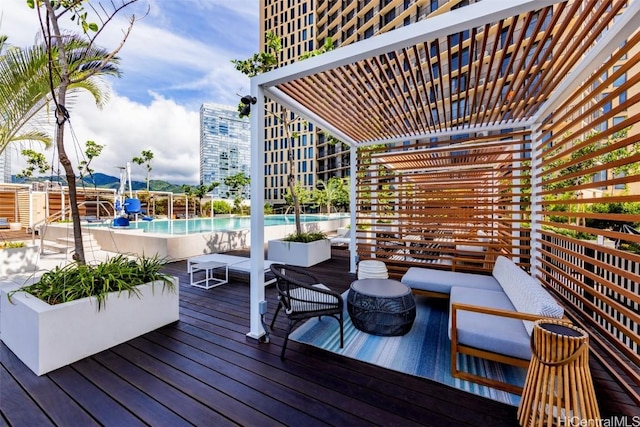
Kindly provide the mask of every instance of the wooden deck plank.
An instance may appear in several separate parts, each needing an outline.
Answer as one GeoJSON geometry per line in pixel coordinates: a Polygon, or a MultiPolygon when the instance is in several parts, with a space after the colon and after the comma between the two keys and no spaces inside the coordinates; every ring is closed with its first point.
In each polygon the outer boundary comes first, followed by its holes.
{"type": "MultiPolygon", "coordinates": [[[[284,405],[273,395],[274,391],[261,377],[245,375],[242,367],[234,366],[225,360],[207,353],[207,349],[199,345],[194,348],[182,342],[158,334],[152,337],[171,348],[167,349],[150,340],[137,340],[134,344],[140,350],[152,354],[166,364],[178,364],[183,372],[204,382],[219,393],[218,399],[209,399],[206,395],[202,396],[209,404],[226,412],[228,416],[233,417],[242,425],[263,425],[273,419],[277,419],[279,413],[283,412],[288,413],[292,420],[301,425],[324,425],[304,412],[293,411],[288,405],[284,405]],[[180,355],[186,350],[189,354],[189,361],[180,355]],[[235,399],[229,396],[242,396],[242,401],[235,399]],[[237,419],[241,416],[247,419],[237,419]],[[268,390],[267,394],[261,390],[268,390]]],[[[278,420],[282,422],[287,420],[278,420]]]]}
{"type": "MultiPolygon", "coordinates": [[[[216,377],[215,386],[229,395],[282,422],[290,422],[295,425],[326,425],[326,421],[319,415],[323,410],[314,399],[305,398],[303,394],[277,385],[273,381],[270,376],[261,375],[260,372],[255,372],[247,357],[237,352],[224,353],[218,344],[209,343],[205,340],[194,338],[189,340],[189,335],[184,333],[179,336],[181,341],[175,340],[174,345],[178,348],[182,346],[193,346],[201,350],[194,360],[202,364],[206,364],[216,377]],[[209,351],[215,351],[217,355],[213,358],[209,351]],[[281,414],[287,414],[284,420],[281,414]],[[302,398],[303,404],[298,403],[302,398]],[[245,369],[237,369],[241,366],[245,369]]],[[[353,419],[344,419],[342,423],[350,423],[353,419]]]]}
{"type": "Polygon", "coordinates": [[[95,356],[96,361],[111,371],[115,372],[124,380],[138,389],[143,390],[161,405],[178,414],[187,421],[195,425],[204,425],[208,423],[218,426],[226,426],[237,425],[199,401],[195,399],[190,390],[178,390],[171,384],[172,378],[183,373],[165,364],[162,370],[158,371],[160,375],[156,375],[145,368],[141,355],[127,353],[128,345],[116,348],[126,354],[122,355],[115,352],[103,352],[95,356]]]}
{"type": "MultiPolygon", "coordinates": [[[[331,415],[333,419],[329,424],[336,425],[351,425],[361,423],[363,418],[354,418],[352,414],[361,416],[369,416],[378,409],[368,406],[361,411],[353,401],[344,402],[344,394],[349,395],[349,390],[322,387],[316,384],[293,376],[286,361],[282,362],[279,357],[279,351],[271,352],[268,344],[257,345],[249,343],[249,346],[228,341],[226,344],[218,339],[216,344],[210,344],[206,343],[211,334],[206,330],[201,330],[196,327],[190,329],[182,324],[185,331],[191,331],[193,338],[189,339],[184,336],[188,343],[201,349],[215,351],[225,375],[233,375],[240,381],[251,381],[258,389],[267,390],[270,396],[278,399],[295,409],[312,413],[324,412],[331,415]],[[232,370],[228,369],[229,364],[235,364],[250,371],[240,372],[235,366],[232,370]],[[268,381],[256,380],[256,375],[260,378],[268,378],[268,381]]],[[[393,419],[397,423],[402,419],[393,419]]]]}
{"type": "MultiPolygon", "coordinates": [[[[0,352],[2,355],[2,364],[11,374],[20,387],[28,394],[30,399],[48,419],[56,425],[72,425],[97,426],[98,424],[90,415],[64,392],[46,375],[38,376],[34,374],[3,344],[0,352]]],[[[25,404],[30,405],[29,401],[25,404]]]]}
{"type": "MultiPolygon", "coordinates": [[[[7,369],[3,365],[0,369],[0,399],[2,410],[2,417],[0,417],[0,425],[48,426],[54,425],[51,421],[40,409],[30,397],[26,391],[17,383],[7,369]]],[[[3,362],[5,361],[7,348],[1,349],[3,362]]]]}
{"type": "Polygon", "coordinates": [[[161,378],[181,392],[185,393],[216,411],[217,415],[211,418],[211,422],[217,425],[225,425],[232,422],[223,416],[226,411],[235,414],[233,423],[244,425],[266,425],[272,420],[260,412],[239,401],[232,399],[212,385],[202,379],[188,374],[181,363],[179,369],[167,368],[173,360],[167,360],[158,353],[148,354],[145,350],[157,351],[157,347],[145,339],[131,341],[129,346],[120,346],[113,351],[125,358],[135,360],[137,364],[151,374],[161,378]],[[216,421],[220,417],[220,422],[216,421]]]}
{"type": "MultiPolygon", "coordinates": [[[[250,321],[249,285],[244,276],[216,289],[204,290],[188,286],[185,261],[166,265],[165,270],[180,277],[180,321],[41,377],[34,376],[2,343],[0,347],[1,365],[0,426],[83,425],[338,425],[510,426],[517,424],[516,408],[461,391],[426,379],[407,375],[364,363],[296,342],[290,342],[285,362],[279,358],[287,318],[280,316],[268,344],[247,338],[250,321]]],[[[348,273],[348,258],[341,255],[312,268],[321,282],[341,293],[346,290],[355,276],[348,273]]],[[[615,411],[634,409],[606,400],[617,396],[613,382],[603,371],[593,366],[603,416],[621,415],[615,411]]],[[[277,301],[274,286],[266,288],[268,307],[267,322],[271,320],[277,301]]]]}
{"type": "Polygon", "coordinates": [[[48,376],[75,401],[87,411],[100,425],[125,425],[131,427],[142,426],[146,425],[141,420],[124,407],[120,405],[108,395],[71,367],[65,367],[52,372],[48,376]]]}
{"type": "Polygon", "coordinates": [[[182,416],[181,416],[169,409],[153,398],[153,390],[147,389],[140,390],[120,377],[118,373],[109,370],[98,363],[94,357],[89,357],[73,364],[74,368],[124,407],[126,407],[145,423],[152,425],[160,425],[187,426],[191,424],[182,416]]]}

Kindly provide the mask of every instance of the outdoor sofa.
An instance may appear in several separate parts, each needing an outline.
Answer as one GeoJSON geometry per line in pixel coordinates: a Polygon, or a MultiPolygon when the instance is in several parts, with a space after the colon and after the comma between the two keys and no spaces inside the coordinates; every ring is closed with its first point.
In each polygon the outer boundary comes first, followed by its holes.
{"type": "Polygon", "coordinates": [[[534,320],[545,318],[563,318],[564,310],[539,282],[508,258],[498,256],[491,275],[447,271],[418,267],[411,267],[402,278],[402,282],[413,289],[415,293],[423,293],[449,297],[449,336],[451,340],[451,368],[452,376],[519,394],[522,388],[460,370],[458,366],[458,354],[464,354],[516,366],[527,367],[531,357],[530,343],[534,320]]]}

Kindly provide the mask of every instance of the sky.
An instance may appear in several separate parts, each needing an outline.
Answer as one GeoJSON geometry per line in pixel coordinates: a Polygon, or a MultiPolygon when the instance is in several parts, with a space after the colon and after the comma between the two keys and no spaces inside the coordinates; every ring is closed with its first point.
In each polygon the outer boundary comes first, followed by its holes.
{"type": "MultiPolygon", "coordinates": [[[[91,165],[94,171],[119,176],[118,168],[145,150],[153,151],[151,179],[160,179],[176,184],[199,184],[199,109],[203,102],[237,106],[239,96],[249,94],[249,80],[233,68],[232,59],[246,59],[259,50],[259,0],[139,0],[136,4],[119,13],[116,20],[108,23],[97,44],[110,51],[119,45],[131,14],[137,17],[132,32],[118,55],[120,59],[121,78],[109,77],[104,80],[110,88],[110,100],[102,110],[98,109],[92,97],[84,95],[67,105],[73,134],[66,132],[65,145],[69,154],[84,150],[86,141],[91,140],[106,147],[91,165]]],[[[9,44],[16,47],[26,47],[34,44],[39,30],[39,22],[35,11],[27,7],[26,0],[0,0],[0,34],[7,34],[9,44]]],[[[146,174],[146,167],[132,164],[132,179],[144,181],[146,174]]],[[[24,161],[13,148],[12,159],[14,174],[24,169],[24,161]]],[[[67,19],[61,19],[65,29],[77,31],[77,24],[67,19]]],[[[44,153],[49,162],[53,159],[53,152],[36,145],[31,147],[44,153]]],[[[103,0],[103,6],[111,6],[111,0],[103,0]]],[[[55,160],[53,168],[62,169],[55,160]]],[[[80,161],[74,157],[76,166],[80,161]]]]}

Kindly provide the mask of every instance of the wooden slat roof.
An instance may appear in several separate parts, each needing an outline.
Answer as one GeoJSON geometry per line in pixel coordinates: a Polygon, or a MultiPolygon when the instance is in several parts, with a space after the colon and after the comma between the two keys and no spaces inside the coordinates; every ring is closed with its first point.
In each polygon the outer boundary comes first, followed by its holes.
{"type": "Polygon", "coordinates": [[[258,85],[263,83],[266,95],[309,117],[321,118],[329,131],[355,145],[418,139],[444,133],[472,132],[490,128],[525,127],[531,124],[540,108],[598,41],[624,7],[626,1],[564,1],[493,0],[480,2],[428,18],[423,21],[373,37],[256,77],[258,85]]]}

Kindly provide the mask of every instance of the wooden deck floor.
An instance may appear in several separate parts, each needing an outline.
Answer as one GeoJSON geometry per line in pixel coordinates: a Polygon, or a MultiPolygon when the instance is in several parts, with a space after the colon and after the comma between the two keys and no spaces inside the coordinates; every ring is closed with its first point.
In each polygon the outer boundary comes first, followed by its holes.
{"type": "MultiPolygon", "coordinates": [[[[168,426],[190,425],[209,426],[241,425],[248,426],[288,425],[303,426],[356,426],[360,425],[405,426],[517,426],[515,408],[450,388],[428,380],[409,376],[345,358],[294,342],[289,343],[286,361],[280,361],[284,316],[267,345],[245,337],[249,327],[249,286],[245,278],[217,288],[206,290],[189,287],[184,261],[167,265],[169,271],[181,278],[180,321],[139,338],[40,377],[35,376],[4,345],[0,345],[0,426],[83,426],[98,425],[121,426],[137,425],[168,426]]],[[[324,283],[339,291],[345,290],[354,277],[348,273],[348,259],[335,255],[332,260],[313,268],[324,283]]],[[[270,286],[266,291],[269,304],[269,321],[275,308],[275,290],[270,286]]]]}

